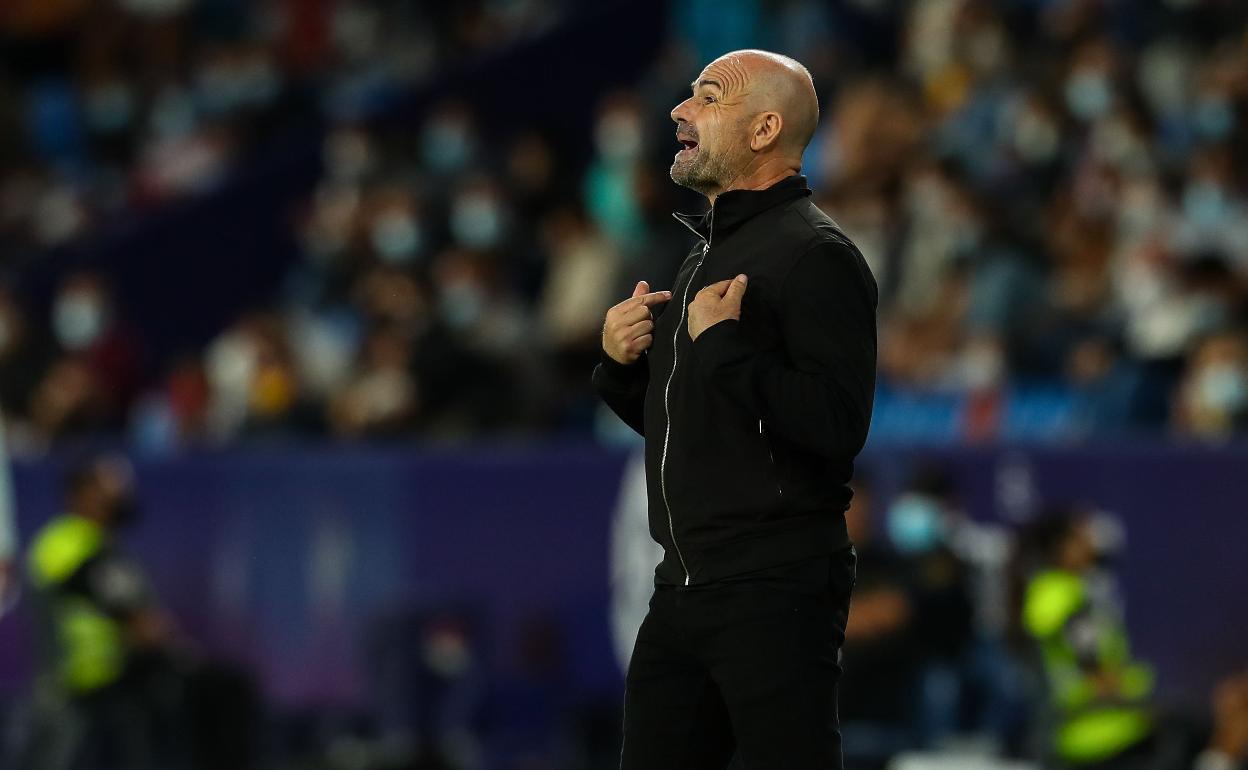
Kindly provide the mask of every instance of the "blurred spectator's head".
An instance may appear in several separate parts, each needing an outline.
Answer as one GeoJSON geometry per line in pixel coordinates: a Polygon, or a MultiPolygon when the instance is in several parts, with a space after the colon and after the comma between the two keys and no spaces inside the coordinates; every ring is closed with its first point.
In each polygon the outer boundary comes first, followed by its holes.
{"type": "Polygon", "coordinates": [[[66,501],[70,511],[76,515],[93,521],[106,528],[119,528],[132,521],[136,511],[134,495],[133,470],[129,462],[120,456],[107,455],[89,458],[71,470],[66,480],[66,501]]]}
{"type": "Polygon", "coordinates": [[[409,189],[401,185],[391,185],[378,190],[372,199],[367,225],[371,250],[378,259],[387,264],[401,266],[411,264],[424,255],[427,233],[421,218],[421,210],[415,197],[409,189]]]}
{"type": "Polygon", "coordinates": [[[462,103],[448,102],[436,109],[423,128],[420,139],[421,158],[426,168],[439,175],[449,175],[469,169],[476,159],[477,143],[475,124],[471,111],[462,103]]]}
{"type": "Polygon", "coordinates": [[[891,542],[898,551],[910,554],[919,554],[932,551],[944,545],[948,537],[956,510],[954,481],[948,472],[936,466],[924,466],[917,471],[905,490],[891,505],[887,514],[887,526],[891,542]]]}
{"type": "Polygon", "coordinates": [[[457,244],[469,249],[488,250],[502,245],[510,219],[506,203],[499,185],[490,176],[478,175],[469,179],[457,189],[450,203],[449,222],[451,233],[457,244]]]}
{"type": "Polygon", "coordinates": [[[52,329],[58,343],[67,351],[81,351],[89,348],[105,335],[112,320],[113,311],[111,294],[106,284],[98,275],[86,271],[68,276],[57,291],[52,310],[52,329]]]}
{"type": "Polygon", "coordinates": [[[639,159],[644,149],[645,129],[642,105],[633,93],[619,93],[605,99],[599,109],[594,137],[596,148],[601,157],[608,163],[629,164],[639,159]]]}
{"type": "Polygon", "coordinates": [[[1240,424],[1248,413],[1248,344],[1240,331],[1223,331],[1208,335],[1197,344],[1188,359],[1176,412],[1177,427],[1185,433],[1206,438],[1226,438],[1240,424]]]}

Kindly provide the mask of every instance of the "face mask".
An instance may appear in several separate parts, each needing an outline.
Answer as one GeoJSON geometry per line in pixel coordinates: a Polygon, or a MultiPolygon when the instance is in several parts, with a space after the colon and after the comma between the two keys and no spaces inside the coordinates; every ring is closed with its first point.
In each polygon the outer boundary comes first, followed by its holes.
{"type": "Polygon", "coordinates": [[[131,121],[133,113],[133,100],[129,89],[121,83],[111,83],[111,84],[91,90],[85,99],[85,121],[92,130],[103,133],[113,133],[124,129],[131,121]]]}
{"type": "Polygon", "coordinates": [[[636,159],[640,154],[642,147],[642,135],[636,119],[629,115],[616,112],[608,115],[599,121],[595,134],[596,145],[604,157],[609,161],[626,162],[636,159]]]}
{"type": "Polygon", "coordinates": [[[1215,364],[1204,369],[1198,376],[1195,389],[1196,397],[1206,409],[1230,413],[1240,412],[1248,398],[1248,388],[1243,371],[1239,367],[1229,364],[1215,364]]]}
{"type": "Polygon", "coordinates": [[[379,217],[372,226],[370,236],[372,244],[381,260],[392,265],[406,265],[414,261],[421,249],[423,236],[418,222],[410,215],[399,212],[392,212],[379,217]]]}
{"type": "Polygon", "coordinates": [[[425,164],[434,171],[444,173],[460,170],[466,166],[471,158],[472,149],[467,130],[457,121],[440,121],[429,125],[426,129],[422,138],[422,154],[425,164]]]}
{"type": "Polygon", "coordinates": [[[57,339],[64,348],[71,350],[81,350],[94,343],[104,329],[104,311],[99,301],[91,294],[77,292],[58,299],[53,310],[53,328],[57,339]]]}
{"type": "Polygon", "coordinates": [[[1133,234],[1148,232],[1156,227],[1160,215],[1158,198],[1151,187],[1142,185],[1130,185],[1121,193],[1121,204],[1119,208],[1119,225],[1125,232],[1133,234]]]}
{"type": "Polygon", "coordinates": [[[270,103],[277,97],[281,88],[281,79],[276,69],[271,62],[261,59],[252,62],[245,66],[237,76],[240,102],[251,105],[262,105],[270,103]]]}
{"type": "Polygon", "coordinates": [[[1228,311],[1225,303],[1213,296],[1206,294],[1197,294],[1189,300],[1191,329],[1197,334],[1212,332],[1226,325],[1228,311]]]}
{"type": "Polygon", "coordinates": [[[502,215],[492,196],[476,194],[462,196],[454,202],[450,217],[450,223],[452,234],[459,243],[470,248],[485,249],[496,245],[501,236],[502,224],[502,215]]]}
{"type": "Polygon", "coordinates": [[[1222,220],[1225,210],[1225,195],[1220,185],[1209,182],[1192,182],[1185,190],[1183,194],[1183,206],[1185,214],[1197,225],[1207,227],[1215,226],[1222,220]]]}
{"type": "Polygon", "coordinates": [[[908,554],[921,553],[931,550],[942,542],[945,534],[945,525],[942,510],[935,501],[920,495],[908,494],[897,500],[889,510],[887,518],[887,525],[890,538],[895,548],[900,552],[908,554]]]}
{"type": "Polygon", "coordinates": [[[963,360],[964,381],[971,390],[980,391],[995,387],[999,384],[1002,378],[1003,363],[1000,351],[996,347],[982,346],[977,346],[968,351],[963,360]]]}
{"type": "Polygon", "coordinates": [[[157,96],[150,109],[149,120],[152,131],[159,137],[169,137],[182,136],[194,129],[196,120],[193,100],[186,92],[168,87],[157,96]]]}
{"type": "Polygon", "coordinates": [[[1032,164],[1042,164],[1050,161],[1056,156],[1060,143],[1060,133],[1050,120],[1029,111],[1021,116],[1015,127],[1014,136],[1014,145],[1016,150],[1025,161],[1032,164]]]}
{"type": "Polygon", "coordinates": [[[441,315],[448,325],[455,329],[463,329],[471,326],[482,316],[484,305],[484,298],[480,289],[474,284],[467,282],[451,284],[443,290],[439,305],[441,315]]]}
{"type": "Polygon", "coordinates": [[[1112,105],[1112,94],[1108,80],[1104,73],[1097,71],[1084,71],[1073,74],[1068,78],[1065,88],[1065,96],[1068,107],[1075,116],[1084,121],[1088,122],[1105,114],[1112,105]]]}
{"type": "Polygon", "coordinates": [[[198,74],[196,80],[196,103],[208,115],[219,115],[229,112],[242,105],[246,99],[246,86],[233,67],[223,64],[216,63],[205,66],[198,74]]]}
{"type": "Polygon", "coordinates": [[[1229,136],[1235,127],[1235,114],[1229,103],[1224,99],[1216,97],[1201,100],[1195,107],[1192,118],[1193,127],[1197,134],[1204,138],[1214,140],[1221,140],[1229,136]]]}

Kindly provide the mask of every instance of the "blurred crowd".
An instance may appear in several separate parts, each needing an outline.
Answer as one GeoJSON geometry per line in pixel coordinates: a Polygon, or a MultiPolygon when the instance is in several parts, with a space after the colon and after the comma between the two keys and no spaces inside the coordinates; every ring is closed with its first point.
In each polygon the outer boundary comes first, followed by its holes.
{"type": "Polygon", "coordinates": [[[554,0],[428,4],[373,0],[10,2],[0,17],[7,52],[0,76],[0,254],[10,277],[59,247],[96,236],[114,217],[211,187],[258,141],[313,117],[326,120],[321,179],[293,223],[301,254],[268,306],[247,311],[196,350],[170,360],[151,360],[104,267],[64,274],[46,308],[0,282],[0,405],[15,423],[15,444],[38,447],[68,435],[123,431],[148,447],[313,434],[359,439],[614,432],[587,389],[603,312],[639,278],[666,287],[690,240],[668,213],[706,205],[666,179],[674,144],[668,113],[706,60],[735,47],[765,47],[789,53],[810,66],[824,112],[803,167],[818,201],[860,246],[881,285],[878,437],[911,437],[921,424],[945,440],[1163,433],[1221,441],[1248,425],[1248,8],[1231,0],[925,0],[749,0],[671,4],[662,51],[628,88],[578,97],[578,115],[515,123],[485,120],[471,93],[432,102],[415,120],[387,118],[392,106],[464,61],[483,62],[510,43],[577,20],[554,0]],[[592,136],[586,148],[567,143],[569,118],[592,136]]]}
{"type": "Polygon", "coordinates": [[[1134,655],[1118,572],[1125,553],[1126,529],[1116,514],[1081,505],[1049,505],[1016,529],[970,518],[953,477],[938,465],[920,466],[898,493],[884,502],[869,479],[858,478],[847,522],[858,556],[857,580],[846,635],[838,700],[847,770],[881,770],[906,766],[897,760],[907,752],[924,752],[931,762],[916,767],[1001,767],[1008,756],[1047,768],[1099,770],[1232,770],[1248,763],[1248,672],[1227,671],[1208,699],[1208,712],[1178,709],[1156,697],[1154,668],[1134,655]]]}

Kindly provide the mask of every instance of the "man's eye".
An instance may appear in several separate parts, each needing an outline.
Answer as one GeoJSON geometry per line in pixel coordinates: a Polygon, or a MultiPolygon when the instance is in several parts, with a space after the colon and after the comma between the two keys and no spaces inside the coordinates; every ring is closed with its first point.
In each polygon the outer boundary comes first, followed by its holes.
{"type": "Polygon", "coordinates": [[[706,95],[708,96],[704,96],[704,102],[708,104],[712,103],[716,100],[714,96],[706,95]]]}

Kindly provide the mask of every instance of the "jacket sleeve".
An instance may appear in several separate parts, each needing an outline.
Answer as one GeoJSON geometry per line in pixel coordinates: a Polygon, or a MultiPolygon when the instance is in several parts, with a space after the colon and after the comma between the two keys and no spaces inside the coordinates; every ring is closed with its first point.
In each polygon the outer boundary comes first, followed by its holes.
{"type": "Polygon", "coordinates": [[[603,351],[600,355],[600,361],[593,371],[592,382],[595,390],[607,405],[628,425],[639,434],[644,436],[644,404],[649,378],[648,354],[644,354],[634,363],[630,365],[621,364],[610,357],[603,351]]]}
{"type": "Polygon", "coordinates": [[[693,344],[698,368],[708,386],[720,388],[765,423],[774,432],[827,458],[854,456],[865,443],[873,404],[876,364],[876,286],[866,266],[851,245],[825,241],[802,256],[781,285],[778,314],[784,349],[759,351],[741,334],[739,320],[722,321],[705,330],[693,344]]]}

